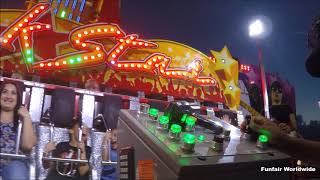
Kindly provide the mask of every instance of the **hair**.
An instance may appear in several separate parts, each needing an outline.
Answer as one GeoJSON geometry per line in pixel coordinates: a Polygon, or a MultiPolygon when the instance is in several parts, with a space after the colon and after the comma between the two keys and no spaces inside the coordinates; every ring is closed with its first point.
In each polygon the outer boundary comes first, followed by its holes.
{"type": "MultiPolygon", "coordinates": [[[[0,89],[0,98],[1,96],[1,95],[4,89],[7,84],[11,84],[15,86],[16,87],[17,95],[17,101],[16,105],[14,109],[14,117],[13,122],[14,126],[14,130],[15,132],[18,126],[19,117],[18,113],[18,109],[21,107],[22,103],[22,89],[16,82],[10,81],[5,81],[1,84],[0,89]]],[[[0,106],[0,114],[1,112],[1,104],[0,106]]]]}
{"type": "Polygon", "coordinates": [[[280,82],[279,81],[275,81],[271,84],[271,88],[270,86],[271,90],[274,88],[278,88],[282,89],[282,86],[280,82]]]}

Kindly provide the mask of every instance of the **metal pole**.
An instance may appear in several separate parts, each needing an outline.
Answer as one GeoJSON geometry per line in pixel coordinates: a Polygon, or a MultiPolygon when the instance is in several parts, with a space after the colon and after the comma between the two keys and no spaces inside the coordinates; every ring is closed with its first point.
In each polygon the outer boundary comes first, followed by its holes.
{"type": "MultiPolygon", "coordinates": [[[[80,128],[79,126],[78,137],[78,142],[80,143],[82,140],[82,129],[83,127],[82,124],[80,128]]],[[[77,155],[77,159],[80,160],[81,152],[80,146],[79,148],[78,146],[77,155]]]]}
{"type": "MultiPolygon", "coordinates": [[[[54,132],[54,124],[52,123],[48,124],[50,125],[50,141],[53,142],[54,132]]],[[[52,156],[52,152],[50,152],[49,155],[50,159],[52,156]]]]}
{"type": "Polygon", "coordinates": [[[21,138],[22,125],[22,121],[20,119],[18,122],[18,128],[16,140],[15,154],[19,154],[19,150],[21,138]]]}
{"type": "Polygon", "coordinates": [[[261,84],[261,88],[263,97],[264,107],[265,116],[266,118],[270,118],[268,96],[266,81],[266,78],[264,68],[262,57],[262,50],[260,46],[258,45],[257,44],[259,52],[258,53],[259,64],[260,68],[261,84]]]}

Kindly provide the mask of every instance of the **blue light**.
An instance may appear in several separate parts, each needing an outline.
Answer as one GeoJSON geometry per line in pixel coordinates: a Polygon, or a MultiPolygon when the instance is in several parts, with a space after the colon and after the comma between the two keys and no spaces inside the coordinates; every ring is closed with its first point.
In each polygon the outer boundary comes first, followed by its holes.
{"type": "Polygon", "coordinates": [[[86,0],[82,0],[80,7],[80,12],[82,13],[83,10],[85,5],[86,0]]]}
{"type": "Polygon", "coordinates": [[[73,15],[71,11],[71,13],[69,15],[68,19],[71,20],[73,15]]]}
{"type": "Polygon", "coordinates": [[[64,6],[67,7],[69,3],[70,0],[66,0],[64,6]]]}
{"type": "Polygon", "coordinates": [[[58,9],[56,7],[54,10],[54,14],[56,15],[58,11],[58,9]]]}
{"type": "Polygon", "coordinates": [[[80,22],[80,17],[79,15],[76,19],[77,22],[80,22]]]}
{"type": "Polygon", "coordinates": [[[57,0],[57,1],[58,6],[61,2],[61,0],[57,0]]]}
{"type": "Polygon", "coordinates": [[[73,2],[72,9],[74,10],[77,4],[77,0],[74,0],[73,2]]]}

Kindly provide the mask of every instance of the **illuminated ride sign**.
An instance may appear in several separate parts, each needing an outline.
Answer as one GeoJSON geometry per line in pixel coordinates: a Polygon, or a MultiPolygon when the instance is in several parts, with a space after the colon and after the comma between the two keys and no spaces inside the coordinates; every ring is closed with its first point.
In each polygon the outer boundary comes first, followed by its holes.
{"type": "Polygon", "coordinates": [[[14,51],[15,49],[13,42],[18,38],[25,63],[30,71],[32,69],[40,71],[47,70],[63,70],[83,68],[90,66],[95,66],[105,64],[115,70],[130,72],[136,72],[158,74],[166,78],[171,78],[191,81],[196,84],[203,86],[216,86],[216,80],[211,77],[203,77],[199,75],[203,69],[201,60],[196,60],[186,68],[169,68],[171,58],[161,53],[154,53],[141,61],[126,61],[118,59],[130,48],[156,48],[157,44],[140,39],[137,34],[127,35],[116,25],[103,23],[99,23],[81,26],[71,31],[69,35],[69,42],[78,52],[68,54],[51,59],[38,62],[34,62],[33,49],[33,44],[32,33],[38,31],[52,28],[49,24],[45,24],[34,22],[43,15],[48,12],[50,4],[45,3],[41,3],[36,5],[31,9],[20,17],[5,30],[1,34],[2,39],[1,46],[7,50],[14,51]],[[111,50],[107,51],[102,44],[94,40],[105,38],[115,38],[117,42],[111,50]]]}
{"type": "MultiPolygon", "coordinates": [[[[57,26],[54,24],[39,23],[38,20],[50,11],[50,3],[39,3],[17,18],[1,32],[0,39],[1,48],[5,49],[11,52],[17,51],[14,44],[17,39],[19,42],[22,58],[28,72],[32,72],[36,71],[40,74],[49,72],[58,73],[65,78],[60,72],[67,72],[73,70],[85,71],[91,67],[108,67],[113,70],[104,70],[104,79],[102,83],[116,85],[115,89],[120,87],[128,89],[142,90],[146,92],[168,94],[184,97],[193,97],[221,102],[225,102],[230,108],[235,109],[238,107],[240,99],[240,91],[237,85],[238,77],[238,63],[234,60],[226,47],[223,48],[221,52],[211,51],[213,58],[210,58],[202,53],[188,46],[175,42],[163,40],[148,41],[141,39],[135,34],[126,35],[118,25],[106,23],[98,23],[79,26],[67,31],[69,44],[65,50],[56,57],[43,59],[39,58],[35,59],[36,55],[34,44],[33,33],[41,31],[51,31],[57,26]],[[119,77],[118,72],[126,72],[135,76],[133,80],[128,77],[123,78],[123,74],[119,77]],[[149,74],[153,79],[143,78],[144,74],[149,74]],[[182,83],[183,81],[192,83],[193,85],[186,83],[182,83]],[[135,75],[142,75],[139,78],[135,75]]],[[[46,42],[42,41],[41,53],[46,52],[46,42]]],[[[48,40],[57,42],[54,35],[48,40]]],[[[36,35],[39,40],[43,36],[36,35]]],[[[36,45],[36,49],[40,48],[36,45]]],[[[58,33],[53,31],[54,34],[58,33]]]]}

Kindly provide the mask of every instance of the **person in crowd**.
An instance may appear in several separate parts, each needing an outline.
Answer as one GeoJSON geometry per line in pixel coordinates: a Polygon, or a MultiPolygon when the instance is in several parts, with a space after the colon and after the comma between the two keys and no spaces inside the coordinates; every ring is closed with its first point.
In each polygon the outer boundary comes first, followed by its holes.
{"type": "Polygon", "coordinates": [[[296,131],[297,129],[295,114],[289,105],[284,103],[283,100],[283,95],[282,88],[281,84],[277,81],[274,81],[271,85],[271,101],[270,114],[271,118],[275,123],[279,124],[279,127],[286,132],[289,133],[292,131],[296,131]]]}
{"type": "MultiPolygon", "coordinates": [[[[112,129],[111,132],[107,132],[104,138],[102,155],[102,159],[105,161],[112,160],[110,161],[116,162],[118,154],[117,153],[117,145],[118,147],[117,140],[117,129],[112,129]],[[110,146],[112,147],[109,147],[109,140],[110,142],[110,146]],[[110,150],[110,154],[109,153],[109,148],[110,150]],[[109,155],[110,156],[110,160],[109,157],[109,155]]],[[[113,165],[104,165],[103,168],[101,176],[101,180],[117,180],[118,178],[116,170],[116,167],[113,165]]]]}
{"type": "MultiPolygon", "coordinates": [[[[36,134],[34,133],[32,123],[31,117],[27,109],[22,104],[22,88],[19,87],[19,85],[13,82],[3,82],[0,88],[0,149],[1,153],[9,153],[14,154],[17,141],[17,136],[19,120],[22,122],[22,127],[19,152],[22,153],[29,153],[36,144],[37,140],[36,134]]],[[[23,160],[2,158],[0,164],[1,162],[0,171],[0,175],[3,180],[7,180],[18,179],[20,180],[29,179],[29,171],[27,162],[23,160]]]]}
{"type": "Polygon", "coordinates": [[[318,153],[320,150],[320,142],[312,141],[301,138],[292,137],[288,135],[286,131],[282,129],[279,125],[261,116],[254,116],[251,121],[250,125],[251,129],[257,132],[265,134],[269,139],[270,143],[275,145],[275,147],[284,152],[290,155],[294,158],[311,162],[317,164],[315,165],[320,165],[320,157],[318,153]]]}
{"type": "Polygon", "coordinates": [[[24,79],[22,74],[18,72],[14,72],[11,74],[11,78],[16,79],[23,80],[24,79]]]}
{"type": "MultiPolygon", "coordinates": [[[[70,140],[67,142],[60,142],[56,146],[54,142],[49,142],[45,147],[43,154],[44,157],[48,157],[52,152],[52,157],[62,158],[77,159],[78,148],[80,148],[81,153],[80,155],[80,159],[84,159],[89,161],[91,153],[91,148],[88,146],[86,146],[86,143],[89,132],[89,128],[84,124],[83,124],[81,141],[78,140],[78,136],[80,124],[80,122],[75,120],[71,126],[69,130],[70,136],[70,140]]],[[[87,163],[60,162],[47,161],[43,160],[43,167],[46,169],[50,168],[48,175],[46,180],[67,180],[72,179],[89,180],[89,164],[87,163]]]]}
{"type": "Polygon", "coordinates": [[[99,85],[97,81],[94,79],[88,79],[85,84],[85,89],[92,91],[100,91],[99,85]]]}

